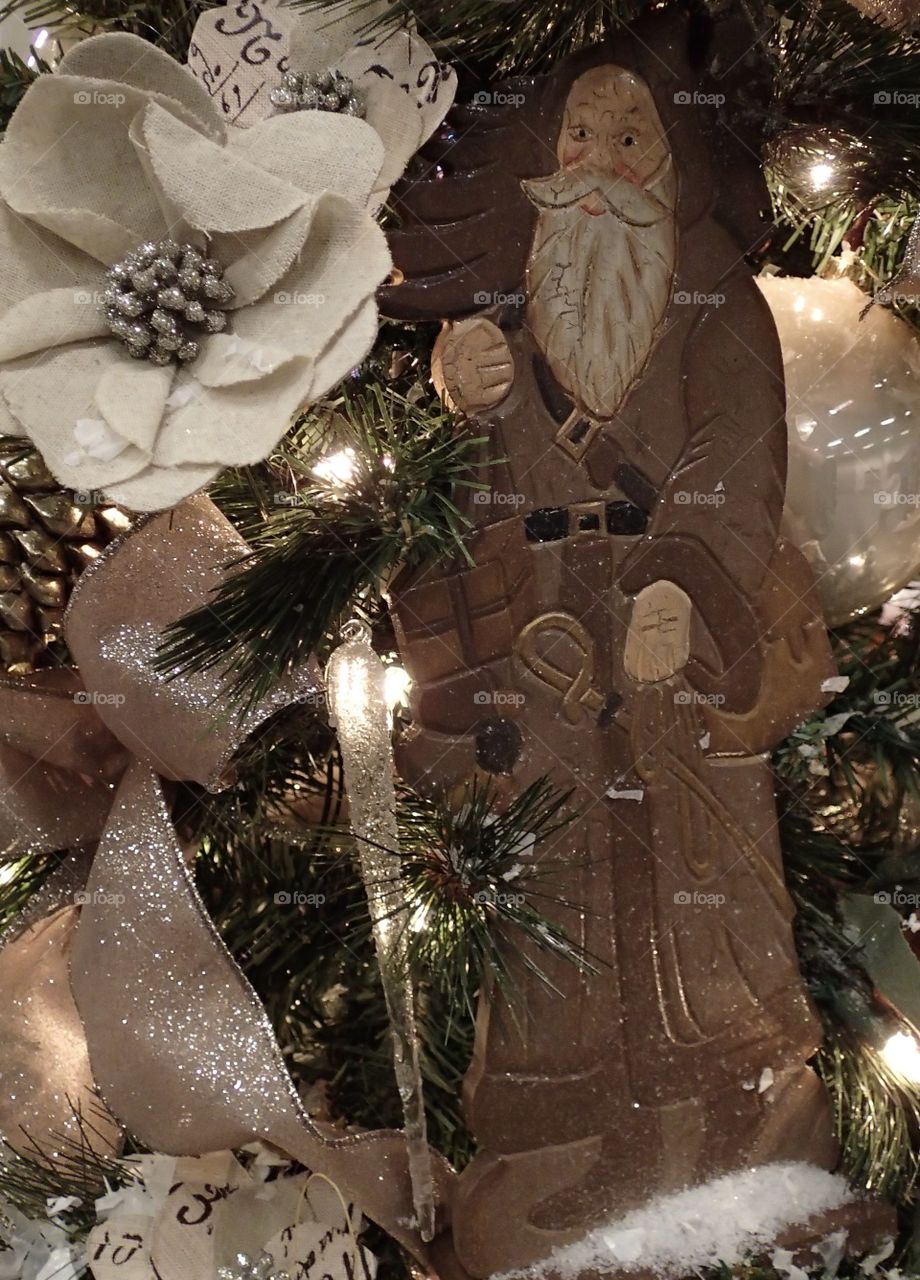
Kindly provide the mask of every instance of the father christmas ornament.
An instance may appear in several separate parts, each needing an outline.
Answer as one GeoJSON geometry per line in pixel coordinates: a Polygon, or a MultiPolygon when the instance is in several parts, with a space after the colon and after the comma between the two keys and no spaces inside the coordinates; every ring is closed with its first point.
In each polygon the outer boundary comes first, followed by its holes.
{"type": "MultiPolygon", "coordinates": [[[[447,320],[435,354],[434,375],[449,402],[487,436],[492,489],[471,499],[472,562],[411,571],[394,584],[392,604],[405,664],[414,681],[415,736],[403,745],[402,771],[415,785],[445,788],[485,771],[512,794],[545,775],[575,792],[576,817],[538,855],[553,863],[557,921],[599,964],[592,974],[541,953],[553,990],[509,947],[510,982],[485,991],[464,1098],[479,1152],[460,1178],[442,1268],[482,1278],[543,1262],[605,1223],[671,1193],[774,1161],[831,1168],[837,1159],[824,1087],[806,1064],[821,1039],[797,966],[766,751],[817,705],[833,668],[807,564],[779,535],[786,467],[782,360],[776,330],[743,259],[760,234],[767,195],[752,155],[715,121],[715,96],[689,67],[684,21],[656,16],[544,77],[502,86],[448,120],[443,161],[399,199],[403,228],[390,241],[404,282],[389,291],[384,307],[397,317],[447,320]]],[[[871,1210],[852,1205],[839,1211],[836,1226],[871,1210]]]]}

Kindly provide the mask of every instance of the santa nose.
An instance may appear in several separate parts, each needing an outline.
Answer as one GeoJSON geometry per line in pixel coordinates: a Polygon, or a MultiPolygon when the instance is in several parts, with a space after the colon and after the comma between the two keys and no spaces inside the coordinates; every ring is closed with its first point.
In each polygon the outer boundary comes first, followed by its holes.
{"type": "Polygon", "coordinates": [[[562,159],[563,166],[570,169],[576,169],[584,165],[590,157],[592,145],[588,142],[573,142],[567,144],[563,150],[562,159]]]}

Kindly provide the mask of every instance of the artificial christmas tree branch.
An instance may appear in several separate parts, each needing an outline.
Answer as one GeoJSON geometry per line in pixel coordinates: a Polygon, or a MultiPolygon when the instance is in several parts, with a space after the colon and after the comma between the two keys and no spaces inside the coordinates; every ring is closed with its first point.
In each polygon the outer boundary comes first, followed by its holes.
{"type": "Polygon", "coordinates": [[[779,0],[772,44],[774,79],[772,132],[798,124],[842,128],[867,149],[873,162],[869,178],[876,188],[862,193],[874,196],[910,189],[915,182],[920,139],[920,118],[906,86],[913,84],[920,56],[920,40],[905,33],[896,32],[864,16],[846,0],[779,0]]]}
{"type": "Polygon", "coordinates": [[[549,779],[543,777],[501,808],[494,786],[472,783],[457,804],[406,795],[402,806],[404,874],[414,925],[409,942],[409,964],[442,986],[451,1014],[474,1017],[477,994],[485,975],[506,988],[510,980],[506,953],[527,948],[527,965],[538,979],[553,986],[540,963],[541,955],[559,955],[580,968],[594,972],[598,963],[545,913],[546,906],[571,906],[553,888],[553,877],[561,867],[543,857],[543,846],[573,819],[566,807],[572,795],[554,788],[549,779]]]}
{"type": "Polygon", "coordinates": [[[110,30],[128,31],[154,43],[181,60],[185,59],[196,20],[205,9],[211,7],[211,0],[167,0],[163,3],[151,3],[144,0],[81,0],[77,6],[58,0],[10,0],[0,10],[0,19],[12,13],[19,13],[30,27],[46,26],[59,36],[84,36],[110,30]]]}
{"type": "Polygon", "coordinates": [[[26,90],[39,74],[49,71],[50,67],[40,59],[36,58],[36,63],[34,67],[26,63],[19,54],[10,49],[0,49],[0,128],[5,128],[10,116],[26,90]]]}
{"type": "Polygon", "coordinates": [[[77,1136],[55,1135],[53,1151],[34,1144],[20,1152],[0,1143],[0,1224],[2,1224],[4,1204],[11,1205],[34,1218],[44,1218],[48,1213],[49,1201],[61,1198],[71,1202],[63,1212],[69,1226],[76,1232],[88,1230],[95,1220],[94,1200],[107,1190],[132,1182],[131,1170],[120,1160],[98,1152],[98,1134],[91,1114],[75,1113],[77,1136]]]}
{"type": "Polygon", "coordinates": [[[463,554],[464,523],[450,495],[453,487],[477,487],[470,462],[482,439],[455,432],[447,414],[417,405],[380,386],[350,392],[307,416],[261,478],[262,510],[274,512],[262,527],[252,553],[210,603],[168,631],[158,659],[158,669],[169,674],[218,667],[226,677],[229,696],[248,707],[280,676],[318,649],[342,612],[359,604],[370,609],[399,563],[414,563],[430,555],[463,554]],[[315,474],[324,457],[348,464],[341,480],[315,474]]]}

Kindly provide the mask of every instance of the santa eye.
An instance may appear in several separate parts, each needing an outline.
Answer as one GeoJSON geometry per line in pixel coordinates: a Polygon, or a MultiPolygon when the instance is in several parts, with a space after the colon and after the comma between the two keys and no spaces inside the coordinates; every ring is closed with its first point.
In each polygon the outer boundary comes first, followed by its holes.
{"type": "Polygon", "coordinates": [[[592,139],[593,135],[590,129],[582,125],[572,126],[569,130],[569,136],[573,141],[582,142],[586,142],[592,139]]]}
{"type": "Polygon", "coordinates": [[[634,135],[630,133],[623,134],[622,141],[623,145],[628,146],[632,146],[636,144],[636,139],[634,135]]]}

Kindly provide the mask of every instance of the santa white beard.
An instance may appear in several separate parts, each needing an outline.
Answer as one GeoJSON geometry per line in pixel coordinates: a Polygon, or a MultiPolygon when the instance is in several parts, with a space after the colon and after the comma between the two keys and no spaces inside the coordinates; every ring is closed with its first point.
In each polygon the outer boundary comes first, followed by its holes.
{"type": "Polygon", "coordinates": [[[649,358],[670,299],[676,252],[676,226],[673,212],[674,186],[670,173],[650,193],[621,180],[611,185],[609,178],[577,171],[560,171],[548,178],[522,183],[529,197],[539,206],[540,212],[527,272],[528,297],[527,322],[554,376],[585,414],[602,419],[615,415],[649,358]],[[602,199],[608,208],[599,217],[585,213],[578,202],[588,198],[602,199]]]}

